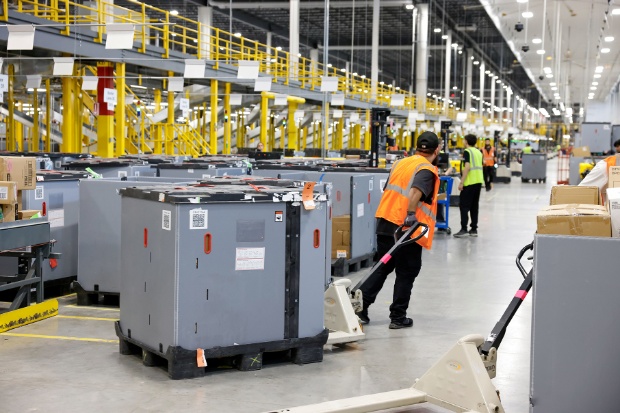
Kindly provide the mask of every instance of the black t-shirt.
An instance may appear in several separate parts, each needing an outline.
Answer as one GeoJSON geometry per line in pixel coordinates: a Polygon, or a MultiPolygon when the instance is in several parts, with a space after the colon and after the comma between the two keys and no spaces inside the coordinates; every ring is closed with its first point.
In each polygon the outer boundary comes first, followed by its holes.
{"type": "MultiPolygon", "coordinates": [[[[428,170],[420,170],[415,176],[411,187],[419,190],[423,193],[422,202],[429,204],[431,204],[433,200],[434,194],[435,179],[437,179],[434,173],[428,170]]],[[[399,226],[382,218],[377,219],[377,226],[376,233],[380,235],[393,235],[398,227],[399,226]]]]}
{"type": "Polygon", "coordinates": [[[468,163],[472,164],[471,163],[471,159],[469,151],[464,151],[463,164],[468,163]]]}

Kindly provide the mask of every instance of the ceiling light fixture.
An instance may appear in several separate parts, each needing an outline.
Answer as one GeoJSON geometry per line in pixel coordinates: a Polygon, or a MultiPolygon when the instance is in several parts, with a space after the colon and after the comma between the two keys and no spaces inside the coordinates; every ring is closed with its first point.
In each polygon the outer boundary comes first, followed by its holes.
{"type": "Polygon", "coordinates": [[[540,55],[544,55],[546,53],[544,49],[540,49],[535,52],[540,55]]]}
{"type": "Polygon", "coordinates": [[[599,84],[599,83],[595,81],[596,82],[592,82],[593,87],[594,86],[598,86],[599,84]]]}
{"type": "Polygon", "coordinates": [[[408,10],[412,10],[416,7],[412,4],[408,4],[407,6],[406,4],[406,9],[408,10]]]}
{"type": "Polygon", "coordinates": [[[240,32],[236,32],[235,34],[234,32],[234,36],[238,38],[242,37],[242,34],[240,32]]]}
{"type": "Polygon", "coordinates": [[[441,31],[441,28],[435,28],[434,31],[436,33],[441,33],[442,29],[441,31]]]}
{"type": "Polygon", "coordinates": [[[592,86],[590,89],[590,90],[595,91],[597,90],[597,87],[596,86],[592,86]]]}
{"type": "Polygon", "coordinates": [[[550,73],[545,76],[548,78],[553,78],[553,74],[550,73]]]}
{"type": "Polygon", "coordinates": [[[442,39],[444,40],[448,39],[448,35],[442,35],[442,39]]]}
{"type": "Polygon", "coordinates": [[[479,65],[479,61],[474,61],[473,64],[475,65],[479,65]]]}
{"type": "Polygon", "coordinates": [[[517,3],[526,3],[529,1],[527,0],[517,0],[517,3]]]}
{"type": "Polygon", "coordinates": [[[613,42],[615,38],[613,37],[615,36],[606,36],[604,39],[604,41],[610,43],[608,42],[613,42]]]}
{"type": "Polygon", "coordinates": [[[601,74],[596,74],[593,76],[596,80],[597,79],[601,78],[601,74]]]}
{"type": "Polygon", "coordinates": [[[522,17],[528,19],[533,17],[533,13],[529,11],[526,11],[522,13],[522,17]]]}
{"type": "Polygon", "coordinates": [[[602,73],[604,69],[604,67],[602,66],[597,66],[595,70],[595,73],[602,73]]]}
{"type": "Polygon", "coordinates": [[[172,10],[168,13],[170,13],[170,15],[177,16],[179,14],[178,10],[172,10]]]}
{"type": "Polygon", "coordinates": [[[533,38],[532,41],[533,44],[540,44],[542,43],[542,39],[538,38],[533,38]]]}
{"type": "Polygon", "coordinates": [[[614,15],[620,15],[620,8],[616,8],[612,10],[611,14],[614,15]]]}
{"type": "Polygon", "coordinates": [[[610,48],[602,48],[601,51],[601,53],[605,54],[610,53],[610,48]]]}

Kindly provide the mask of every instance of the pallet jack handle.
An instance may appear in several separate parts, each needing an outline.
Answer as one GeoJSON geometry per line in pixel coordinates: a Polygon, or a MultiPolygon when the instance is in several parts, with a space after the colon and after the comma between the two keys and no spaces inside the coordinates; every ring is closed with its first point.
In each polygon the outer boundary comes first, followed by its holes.
{"type": "Polygon", "coordinates": [[[371,269],[351,290],[351,295],[355,295],[355,292],[360,289],[363,284],[381,267],[389,262],[396,250],[403,246],[416,242],[428,234],[429,229],[428,225],[418,222],[416,224],[406,229],[402,226],[398,227],[394,233],[395,244],[371,269]],[[422,231],[414,238],[410,236],[421,227],[422,231]]]}
{"type": "Polygon", "coordinates": [[[522,273],[524,280],[499,321],[497,323],[489,336],[480,348],[480,353],[485,356],[489,354],[492,349],[498,349],[503,339],[508,326],[514,316],[526,297],[532,286],[533,278],[533,268],[528,273],[523,266],[521,261],[526,252],[533,249],[533,242],[521,249],[516,259],[516,263],[519,270],[522,273]]]}

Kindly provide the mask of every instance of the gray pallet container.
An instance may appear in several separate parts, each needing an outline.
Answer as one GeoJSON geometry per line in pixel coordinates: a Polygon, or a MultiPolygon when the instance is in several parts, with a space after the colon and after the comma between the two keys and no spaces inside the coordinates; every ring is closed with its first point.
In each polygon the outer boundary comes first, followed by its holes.
{"type": "Polygon", "coordinates": [[[183,164],[167,165],[165,164],[157,166],[157,176],[165,178],[195,179],[198,180],[221,176],[238,176],[247,175],[247,166],[237,166],[233,164],[226,166],[210,164],[206,162],[201,162],[199,163],[183,164]]]}
{"type": "Polygon", "coordinates": [[[617,296],[620,285],[618,252],[620,248],[620,239],[612,238],[537,235],[535,239],[534,261],[530,389],[531,413],[597,412],[617,412],[620,401],[617,378],[620,367],[617,344],[620,340],[620,330],[617,326],[620,312],[620,301],[617,296]]]}
{"type": "MultiPolygon", "coordinates": [[[[58,266],[52,267],[53,261],[47,261],[43,266],[43,278],[45,282],[64,279],[69,280],[77,275],[78,259],[78,235],[79,195],[80,180],[86,179],[88,175],[83,173],[72,171],[38,171],[37,176],[36,190],[22,190],[22,210],[40,210],[47,218],[50,223],[51,237],[57,242],[54,246],[54,252],[61,253],[61,258],[55,261],[58,266]]],[[[14,259],[0,258],[1,273],[18,273],[18,264],[14,259]]]]}
{"type": "Polygon", "coordinates": [[[65,167],[68,170],[78,170],[82,171],[89,168],[104,178],[119,178],[144,176],[151,177],[156,177],[156,170],[155,165],[151,165],[140,162],[117,160],[100,160],[94,159],[91,161],[81,161],[68,163],[65,167]]]}
{"type": "Polygon", "coordinates": [[[537,181],[546,181],[547,171],[547,154],[536,154],[522,154],[522,170],[521,177],[522,181],[532,180],[537,181]]]}
{"type": "Polygon", "coordinates": [[[587,146],[592,154],[599,153],[605,153],[611,149],[612,128],[610,123],[584,123],[581,124],[581,138],[577,146],[587,146]]]}
{"type": "Polygon", "coordinates": [[[125,180],[109,179],[93,179],[82,181],[80,185],[80,193],[78,243],[78,258],[76,290],[78,291],[78,304],[83,305],[91,304],[97,301],[97,294],[119,294],[121,286],[120,258],[121,252],[121,198],[118,193],[121,188],[132,187],[151,186],[158,183],[185,182],[171,178],[143,177],[129,177],[125,180]]]}
{"type": "MultiPolygon", "coordinates": [[[[248,345],[257,344],[257,351],[272,344],[310,339],[322,354],[322,346],[327,337],[323,325],[323,295],[328,278],[328,253],[331,247],[326,228],[331,226],[327,194],[315,194],[317,205],[313,210],[305,210],[299,201],[300,189],[268,188],[262,186],[260,191],[247,187],[221,185],[216,188],[174,189],[169,187],[121,189],[122,200],[121,263],[121,312],[117,332],[123,344],[128,340],[163,357],[190,349],[195,364],[195,349],[203,348],[206,354],[221,354],[246,350],[248,345]],[[315,344],[318,336],[322,344],[315,344]]],[[[175,378],[188,376],[175,373],[175,359],[168,358],[169,375],[175,378]]]]}

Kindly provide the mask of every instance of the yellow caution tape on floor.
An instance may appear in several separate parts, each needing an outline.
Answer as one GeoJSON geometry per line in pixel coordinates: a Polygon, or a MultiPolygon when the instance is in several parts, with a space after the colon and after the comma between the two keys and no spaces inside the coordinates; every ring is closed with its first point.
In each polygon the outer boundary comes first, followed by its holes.
{"type": "Polygon", "coordinates": [[[58,301],[54,299],[55,300],[49,300],[42,303],[36,304],[23,308],[0,314],[0,333],[39,321],[57,315],[59,306],[58,301]]]}

